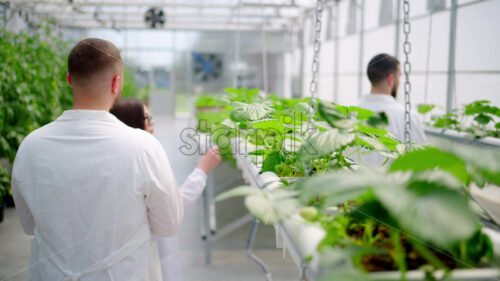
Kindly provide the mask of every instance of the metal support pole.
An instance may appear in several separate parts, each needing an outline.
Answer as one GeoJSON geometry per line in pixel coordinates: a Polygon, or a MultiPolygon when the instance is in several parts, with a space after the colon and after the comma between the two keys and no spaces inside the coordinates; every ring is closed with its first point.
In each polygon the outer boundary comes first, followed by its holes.
{"type": "MultiPolygon", "coordinates": [[[[300,50],[300,64],[299,75],[301,79],[300,80],[300,89],[299,93],[304,93],[304,73],[305,57],[304,59],[305,53],[305,45],[304,41],[305,41],[304,35],[305,33],[303,28],[304,26],[303,24],[302,27],[301,31],[298,32],[300,38],[299,42],[300,50]]],[[[302,97],[304,96],[300,96],[298,97],[302,97]]]]}
{"type": "Polygon", "coordinates": [[[4,25],[5,26],[6,26],[8,21],[7,14],[8,7],[7,3],[3,3],[1,4],[0,4],[2,7],[2,14],[4,25]]]}
{"type": "Polygon", "coordinates": [[[427,55],[426,62],[425,81],[424,101],[424,103],[428,103],[428,93],[429,77],[430,57],[432,38],[431,33],[432,35],[433,17],[433,12],[431,12],[429,17],[428,34],[427,55]]]}
{"type": "MultiPolygon", "coordinates": [[[[267,96],[269,90],[268,89],[268,81],[267,60],[267,48],[266,31],[266,27],[267,21],[264,17],[263,19],[262,28],[261,38],[262,44],[262,66],[263,64],[262,83],[263,89],[267,96]]],[[[264,7],[262,10],[262,14],[264,15],[264,7]]],[[[261,5],[263,4],[263,0],[261,0],[261,5]]]]}
{"type": "Polygon", "coordinates": [[[207,187],[203,192],[203,206],[202,210],[203,214],[202,219],[203,217],[202,234],[202,239],[205,245],[205,263],[207,264],[211,264],[211,241],[210,236],[211,238],[210,227],[210,213],[211,215],[210,208],[210,199],[211,201],[209,194],[209,186],[207,186],[207,187]]]}
{"type": "Polygon", "coordinates": [[[446,109],[449,114],[452,111],[454,102],[455,82],[455,62],[456,40],[456,34],[457,12],[457,0],[452,0],[451,4],[450,19],[449,49],[448,72],[447,92],[446,109]]]}
{"type": "Polygon", "coordinates": [[[237,88],[239,86],[238,83],[238,66],[240,58],[240,35],[241,5],[241,0],[238,1],[237,12],[237,20],[236,25],[237,29],[235,35],[235,42],[234,59],[235,67],[233,81],[233,87],[237,88]]]}
{"type": "Polygon", "coordinates": [[[364,16],[365,0],[361,1],[360,9],[361,17],[360,16],[361,22],[360,35],[359,56],[359,61],[358,72],[359,70],[358,77],[358,98],[361,98],[362,94],[362,85],[364,73],[363,70],[363,65],[364,37],[364,16]]]}
{"type": "Polygon", "coordinates": [[[272,281],[272,275],[269,269],[263,261],[256,256],[255,255],[252,251],[253,242],[254,242],[258,227],[259,222],[255,219],[254,218],[250,227],[246,246],[246,249],[248,257],[261,269],[265,276],[266,280],[267,281],[272,281]]]}
{"type": "Polygon", "coordinates": [[[340,47],[339,40],[340,13],[339,8],[339,0],[335,0],[335,24],[334,49],[334,72],[333,70],[334,76],[334,102],[338,104],[339,98],[339,92],[338,94],[339,88],[339,45],[340,47]]]}
{"type": "Polygon", "coordinates": [[[210,173],[207,177],[207,202],[209,205],[209,216],[210,220],[209,221],[210,231],[210,235],[212,236],[216,234],[216,228],[217,230],[216,223],[216,205],[212,204],[214,197],[214,187],[215,189],[214,181],[214,177],[213,173],[210,173]]]}
{"type": "Polygon", "coordinates": [[[400,50],[399,47],[400,39],[401,19],[401,0],[395,0],[397,1],[396,10],[395,33],[395,48],[394,53],[395,57],[399,59],[399,54],[400,50]]]}

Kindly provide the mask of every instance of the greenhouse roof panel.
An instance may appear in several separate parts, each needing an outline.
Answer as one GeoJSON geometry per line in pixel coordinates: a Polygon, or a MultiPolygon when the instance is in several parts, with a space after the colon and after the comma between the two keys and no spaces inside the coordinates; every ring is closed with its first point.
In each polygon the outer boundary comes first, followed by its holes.
{"type": "Polygon", "coordinates": [[[284,29],[298,17],[303,15],[304,10],[312,9],[314,1],[276,0],[220,0],[212,1],[196,0],[176,1],[172,0],[160,1],[151,0],[147,1],[133,0],[129,1],[119,0],[94,1],[80,0],[16,0],[14,1],[0,1],[1,2],[9,2],[12,7],[22,10],[40,20],[51,19],[62,27],[86,28],[147,29],[153,27],[157,29],[220,30],[259,30],[263,28],[274,30],[284,29]],[[148,11],[150,15],[149,20],[146,20],[148,11]],[[152,24],[154,19],[159,24],[152,24]],[[150,9],[154,9],[151,15],[150,9]]]}

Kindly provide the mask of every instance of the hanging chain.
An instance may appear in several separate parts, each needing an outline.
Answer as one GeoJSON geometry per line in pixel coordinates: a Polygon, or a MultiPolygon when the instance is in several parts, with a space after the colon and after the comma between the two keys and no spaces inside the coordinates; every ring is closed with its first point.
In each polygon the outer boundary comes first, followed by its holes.
{"type": "Polygon", "coordinates": [[[317,0],[316,5],[315,13],[314,38],[314,53],[312,65],[312,79],[310,85],[310,99],[309,104],[310,108],[309,110],[310,116],[308,124],[308,129],[312,128],[313,117],[316,110],[317,105],[316,101],[315,96],[317,92],[318,84],[318,80],[319,64],[321,44],[321,38],[322,22],[321,20],[323,8],[323,0],[317,0]]]}
{"type": "Polygon", "coordinates": [[[409,55],[411,52],[411,45],[409,41],[409,35],[411,30],[411,26],[409,21],[410,15],[410,7],[409,0],[404,0],[403,8],[404,14],[404,23],[403,30],[405,38],[404,39],[403,51],[405,56],[404,69],[405,81],[404,86],[405,114],[404,116],[405,120],[405,124],[404,139],[405,143],[408,147],[411,143],[411,117],[410,113],[411,109],[410,95],[411,91],[411,84],[409,79],[411,71],[411,65],[409,59],[409,55]]]}
{"type": "Polygon", "coordinates": [[[238,77],[239,71],[238,66],[239,68],[240,52],[240,29],[241,9],[241,0],[238,0],[237,15],[236,29],[235,42],[235,48],[234,61],[235,65],[234,74],[233,87],[237,88],[238,86],[238,77]]]}

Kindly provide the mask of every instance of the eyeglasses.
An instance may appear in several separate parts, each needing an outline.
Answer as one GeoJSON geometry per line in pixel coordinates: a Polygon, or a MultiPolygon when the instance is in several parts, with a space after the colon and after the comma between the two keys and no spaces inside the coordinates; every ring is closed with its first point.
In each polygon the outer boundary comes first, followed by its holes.
{"type": "Polygon", "coordinates": [[[153,116],[148,114],[144,116],[144,119],[147,120],[148,123],[151,123],[153,119],[153,116]]]}

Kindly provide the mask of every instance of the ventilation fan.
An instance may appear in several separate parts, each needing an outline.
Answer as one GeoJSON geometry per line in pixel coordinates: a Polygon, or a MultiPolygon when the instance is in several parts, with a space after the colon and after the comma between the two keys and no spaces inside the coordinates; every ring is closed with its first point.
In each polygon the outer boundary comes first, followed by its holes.
{"type": "Polygon", "coordinates": [[[165,15],[162,9],[153,7],[147,10],[145,16],[145,21],[151,28],[155,28],[160,25],[163,26],[165,22],[165,15]]]}
{"type": "Polygon", "coordinates": [[[221,59],[219,55],[213,54],[209,54],[193,53],[194,63],[194,75],[196,80],[205,82],[210,80],[214,80],[220,77],[222,73],[222,68],[223,64],[221,59]]]}

